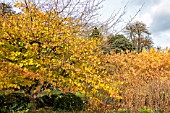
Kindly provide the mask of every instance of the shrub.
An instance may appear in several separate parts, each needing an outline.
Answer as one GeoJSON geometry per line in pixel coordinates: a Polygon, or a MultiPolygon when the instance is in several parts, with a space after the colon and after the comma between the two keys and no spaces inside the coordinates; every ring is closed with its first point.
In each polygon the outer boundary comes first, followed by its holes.
{"type": "Polygon", "coordinates": [[[54,109],[57,110],[58,109],[70,111],[79,111],[83,109],[83,102],[81,98],[76,96],[75,94],[71,93],[67,93],[63,94],[60,94],[59,96],[55,98],[54,105],[54,109]]]}
{"type": "Polygon", "coordinates": [[[2,113],[6,113],[6,112],[10,113],[11,112],[15,112],[28,109],[29,98],[25,96],[23,95],[25,94],[19,93],[11,93],[7,95],[1,95],[0,98],[0,112],[2,113]]]}
{"type": "Polygon", "coordinates": [[[153,111],[152,110],[148,108],[149,109],[145,108],[141,108],[139,109],[140,113],[153,113],[153,111]]]}
{"type": "Polygon", "coordinates": [[[41,97],[37,97],[36,100],[37,105],[37,109],[47,107],[53,107],[54,105],[54,99],[56,98],[52,97],[48,96],[49,95],[45,95],[41,97]]]}

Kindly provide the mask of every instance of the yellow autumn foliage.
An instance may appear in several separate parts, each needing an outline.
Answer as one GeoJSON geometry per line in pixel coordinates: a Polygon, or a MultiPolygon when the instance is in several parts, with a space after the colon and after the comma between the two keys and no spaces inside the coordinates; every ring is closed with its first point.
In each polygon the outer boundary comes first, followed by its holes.
{"type": "MultiPolygon", "coordinates": [[[[96,39],[86,39],[79,36],[81,24],[79,20],[75,20],[68,17],[64,18],[55,11],[46,12],[36,9],[34,5],[29,6],[29,11],[24,10],[23,3],[17,3],[16,6],[22,9],[23,12],[19,14],[7,15],[6,14],[6,18],[1,18],[0,23],[1,21],[0,42],[0,63],[1,68],[0,71],[0,90],[5,91],[11,89],[19,90],[23,90],[25,93],[29,91],[30,95],[34,97],[41,95],[42,88],[49,84],[55,89],[57,89],[63,92],[69,91],[74,93],[78,92],[88,97],[98,98],[93,96],[97,94],[101,90],[105,91],[107,95],[115,98],[119,96],[116,86],[120,82],[113,81],[113,76],[109,75],[105,68],[105,64],[102,60],[103,51],[99,47],[101,44],[100,40],[96,39]],[[79,22],[80,24],[73,24],[79,22]]],[[[50,92],[49,88],[44,90],[47,92],[50,92]]]]}

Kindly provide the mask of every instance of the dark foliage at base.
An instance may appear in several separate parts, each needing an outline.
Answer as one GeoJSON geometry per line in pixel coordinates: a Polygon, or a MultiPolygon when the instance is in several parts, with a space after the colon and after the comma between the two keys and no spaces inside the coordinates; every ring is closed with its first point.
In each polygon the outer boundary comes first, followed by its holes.
{"type": "Polygon", "coordinates": [[[27,96],[23,96],[25,95],[21,93],[10,93],[12,94],[4,95],[0,95],[0,113],[7,113],[19,111],[23,110],[27,108],[29,102],[29,98],[27,96]]]}
{"type": "Polygon", "coordinates": [[[83,102],[81,98],[79,97],[78,97],[72,93],[67,93],[65,94],[61,94],[57,97],[55,98],[54,107],[56,109],[61,109],[71,111],[75,110],[73,111],[79,111],[83,109],[83,102]]]}
{"type": "MultiPolygon", "coordinates": [[[[83,109],[84,104],[81,98],[72,93],[65,93],[65,94],[53,95],[47,96],[49,95],[43,95],[45,96],[36,98],[36,104],[37,110],[41,108],[45,108],[47,107],[51,108],[55,111],[58,110],[75,111],[79,111],[83,109]]],[[[24,110],[29,109],[29,102],[30,102],[28,97],[21,93],[10,93],[12,94],[4,95],[0,95],[0,113],[8,113],[20,111],[24,110]]]]}
{"type": "Polygon", "coordinates": [[[47,107],[53,107],[54,105],[54,100],[55,98],[54,97],[58,96],[56,95],[51,95],[51,97],[46,95],[45,96],[36,98],[37,105],[37,109],[47,107]]]}

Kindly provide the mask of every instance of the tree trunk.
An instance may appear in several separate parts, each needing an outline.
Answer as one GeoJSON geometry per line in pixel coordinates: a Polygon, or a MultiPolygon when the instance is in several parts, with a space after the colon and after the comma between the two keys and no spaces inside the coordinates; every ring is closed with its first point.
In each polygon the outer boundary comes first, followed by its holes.
{"type": "Polygon", "coordinates": [[[30,104],[30,106],[29,113],[35,113],[36,111],[36,102],[34,96],[35,95],[31,96],[33,95],[29,96],[30,104]]]}

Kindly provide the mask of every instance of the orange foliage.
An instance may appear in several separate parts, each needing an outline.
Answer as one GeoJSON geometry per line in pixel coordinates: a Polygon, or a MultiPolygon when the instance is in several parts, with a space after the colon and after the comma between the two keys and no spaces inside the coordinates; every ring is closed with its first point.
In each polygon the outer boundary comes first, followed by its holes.
{"type": "Polygon", "coordinates": [[[163,111],[170,112],[170,103],[169,105],[170,99],[169,100],[170,92],[170,83],[168,82],[170,79],[170,53],[166,50],[159,52],[153,49],[152,49],[148,52],[144,49],[142,53],[131,53],[125,54],[119,53],[121,54],[114,54],[113,52],[112,57],[111,64],[109,68],[112,68],[111,73],[117,77],[116,79],[121,81],[125,83],[120,88],[122,91],[121,96],[123,97],[123,101],[120,108],[124,109],[128,109],[133,111],[136,112],[140,108],[146,108],[144,107],[150,108],[153,110],[157,109],[161,111],[163,111]]]}

